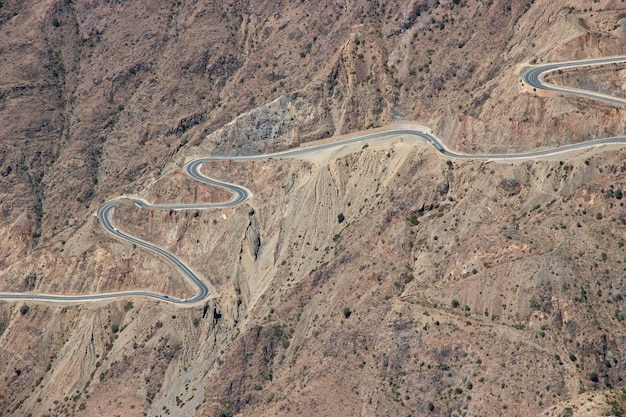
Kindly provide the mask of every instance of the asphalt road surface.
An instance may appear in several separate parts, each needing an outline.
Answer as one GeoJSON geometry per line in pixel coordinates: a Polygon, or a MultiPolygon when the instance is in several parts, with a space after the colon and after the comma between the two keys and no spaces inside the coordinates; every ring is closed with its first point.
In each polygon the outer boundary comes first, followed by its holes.
{"type": "MultiPolygon", "coordinates": [[[[233,207],[243,203],[253,195],[244,187],[210,178],[199,172],[203,163],[214,161],[247,161],[284,158],[301,158],[316,152],[344,147],[349,145],[362,144],[399,135],[409,135],[429,144],[445,157],[463,159],[502,160],[518,161],[525,160],[534,160],[610,144],[626,144],[626,137],[606,138],[552,148],[523,153],[503,154],[462,154],[449,150],[428,128],[418,127],[409,124],[391,126],[383,130],[355,135],[350,138],[268,154],[250,156],[228,157],[204,157],[192,161],[184,167],[185,173],[192,178],[208,185],[221,187],[232,193],[232,199],[223,203],[153,205],[141,199],[129,198],[138,206],[146,209],[169,210],[202,209],[233,207]]],[[[180,299],[163,294],[143,290],[77,295],[22,293],[0,293],[0,301],[30,301],[74,304],[132,297],[146,297],[176,304],[192,304],[204,300],[211,292],[210,286],[187,265],[175,255],[157,246],[121,231],[111,220],[111,212],[122,199],[121,197],[105,203],[97,212],[97,216],[103,228],[117,238],[135,244],[155,253],[172,263],[189,283],[197,289],[191,298],[180,299]]],[[[540,65],[531,67],[523,73],[522,80],[532,88],[551,91],[561,94],[573,95],[595,99],[617,105],[626,105],[626,100],[588,91],[560,87],[542,82],[543,74],[565,68],[601,65],[626,61],[626,56],[540,65]]]]}
{"type": "Polygon", "coordinates": [[[546,83],[542,79],[545,74],[563,69],[587,66],[595,66],[626,62],[626,57],[622,56],[614,57],[556,63],[551,63],[532,67],[523,73],[522,80],[529,86],[538,90],[543,90],[550,91],[562,94],[571,94],[583,97],[600,100],[617,105],[626,105],[626,100],[599,93],[578,89],[561,87],[551,84],[546,83]]]}

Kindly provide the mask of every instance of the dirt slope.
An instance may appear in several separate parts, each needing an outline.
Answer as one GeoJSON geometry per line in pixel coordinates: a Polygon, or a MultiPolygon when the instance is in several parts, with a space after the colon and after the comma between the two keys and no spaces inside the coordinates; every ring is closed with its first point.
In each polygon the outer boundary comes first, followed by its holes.
{"type": "MultiPolygon", "coordinates": [[[[115,221],[125,230],[177,253],[214,286],[217,294],[204,305],[185,309],[139,299],[86,307],[0,303],[0,412],[4,415],[503,415],[582,415],[624,412],[625,316],[624,202],[626,155],[622,149],[583,154],[564,161],[531,162],[513,165],[441,159],[432,149],[398,140],[322,160],[209,164],[203,169],[217,178],[243,184],[256,195],[250,203],[225,211],[147,212],[129,204],[116,208],[115,221]]],[[[272,2],[160,1],[44,1],[2,1],[0,16],[0,291],[76,293],[145,288],[184,297],[190,290],[169,264],[102,233],[93,214],[101,203],[120,194],[134,194],[155,202],[223,200],[222,191],[206,189],[184,178],[181,166],[191,155],[258,153],[401,120],[426,122],[452,148],[467,152],[524,150],[624,134],[624,109],[580,99],[532,96],[519,88],[519,69],[526,63],[623,54],[626,32],[622,2],[469,0],[272,2]]],[[[621,72],[599,70],[554,75],[554,82],[619,93],[621,72]]]]}

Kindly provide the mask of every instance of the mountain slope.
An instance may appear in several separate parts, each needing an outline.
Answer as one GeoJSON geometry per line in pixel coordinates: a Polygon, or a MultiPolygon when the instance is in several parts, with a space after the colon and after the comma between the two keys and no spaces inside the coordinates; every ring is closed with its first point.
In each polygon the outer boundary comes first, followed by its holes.
{"type": "MultiPolygon", "coordinates": [[[[6,415],[201,415],[388,414],[481,415],[558,413],[593,408],[598,414],[623,407],[624,339],[624,261],[623,229],[624,151],[591,152],[572,159],[507,165],[475,161],[446,161],[424,146],[394,141],[319,160],[206,164],[205,173],[249,187],[256,197],[247,205],[224,211],[148,212],[128,204],[116,208],[115,219],[122,229],[175,252],[214,285],[217,294],[204,305],[183,310],[139,298],[90,307],[0,303],[0,347],[6,360],[0,368],[0,411],[6,415]]],[[[625,30],[621,2],[474,1],[320,2],[99,2],[49,0],[1,3],[0,9],[0,119],[0,290],[70,293],[146,288],[182,297],[190,291],[176,271],[160,259],[112,239],[101,230],[93,214],[105,200],[123,194],[139,195],[150,201],[220,201],[225,195],[185,179],[180,168],[189,155],[258,153],[405,119],[425,122],[452,148],[467,152],[526,150],[624,133],[623,109],[566,97],[541,98],[520,90],[518,74],[522,64],[618,54],[623,51],[625,30]]],[[[599,76],[610,79],[601,88],[617,86],[620,74],[577,74],[584,87],[599,76]]]]}

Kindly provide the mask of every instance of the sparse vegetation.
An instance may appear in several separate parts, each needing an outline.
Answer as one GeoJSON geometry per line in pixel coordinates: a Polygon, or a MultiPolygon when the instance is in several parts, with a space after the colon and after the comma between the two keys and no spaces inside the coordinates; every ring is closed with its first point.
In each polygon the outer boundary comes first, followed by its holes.
{"type": "Polygon", "coordinates": [[[539,303],[535,298],[531,298],[529,301],[530,306],[531,310],[540,310],[541,307],[539,303]]]}
{"type": "Polygon", "coordinates": [[[420,224],[420,223],[416,216],[414,215],[410,215],[412,216],[407,217],[407,222],[408,220],[409,225],[414,226],[416,226],[420,224]]]}
{"type": "MultiPolygon", "coordinates": [[[[285,159],[205,164],[203,172],[228,181],[244,180],[257,197],[248,203],[226,210],[142,212],[127,201],[116,208],[115,218],[128,232],[177,252],[212,285],[212,297],[203,305],[184,306],[136,298],[90,306],[21,306],[24,301],[3,303],[0,322],[6,357],[0,402],[2,415],[21,415],[20,401],[35,415],[69,415],[85,406],[94,414],[129,413],[127,401],[104,397],[118,386],[144,394],[136,404],[155,415],[187,413],[194,407],[200,415],[325,414],[445,415],[502,414],[537,415],[578,395],[572,387],[601,392],[623,387],[624,283],[623,150],[597,149],[575,155],[562,154],[563,163],[539,159],[513,164],[453,159],[401,137],[321,162],[285,159]],[[79,364],[70,353],[87,342],[86,360],[79,364]],[[59,392],[58,378],[75,382],[59,392]],[[339,394],[342,401],[324,401],[339,394]]],[[[39,2],[35,14],[28,3],[4,2],[1,46],[5,79],[0,114],[8,115],[0,161],[0,239],[2,280],[8,289],[71,292],[144,288],[176,295],[188,290],[172,268],[142,250],[104,235],[91,214],[116,191],[158,202],[219,201],[224,190],[208,189],[185,178],[180,166],[192,154],[246,155],[275,150],[401,120],[429,120],[447,145],[462,152],[519,151],[620,133],[622,110],[583,100],[518,93],[517,62],[504,62],[502,57],[545,62],[563,52],[618,51],[624,39],[606,33],[621,11],[602,10],[600,17],[564,15],[558,2],[449,1],[409,2],[362,2],[310,4],[306,2],[204,4],[172,2],[162,7],[137,10],[133,1],[115,5],[91,1],[88,8],[66,2],[39,2]]],[[[603,90],[623,76],[623,67],[612,68],[603,90]]]]}

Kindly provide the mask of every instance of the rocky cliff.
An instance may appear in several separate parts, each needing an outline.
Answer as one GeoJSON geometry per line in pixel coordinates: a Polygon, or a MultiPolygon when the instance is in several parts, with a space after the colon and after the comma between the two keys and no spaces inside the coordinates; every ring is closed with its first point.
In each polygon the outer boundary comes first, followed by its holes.
{"type": "MultiPolygon", "coordinates": [[[[489,415],[568,415],[624,413],[625,328],[624,249],[625,150],[603,149],[560,160],[504,164],[482,161],[446,161],[430,148],[398,139],[304,161],[215,162],[202,167],[206,174],[250,188],[255,198],[234,209],[195,211],[146,211],[127,203],[115,208],[114,219],[123,230],[175,252],[215,288],[208,302],[187,309],[138,298],[83,306],[0,302],[0,412],[4,415],[489,415]]],[[[0,259],[0,291],[87,293],[144,288],[181,297],[191,296],[190,288],[167,262],[104,234],[93,214],[107,199],[126,193],[154,202],[221,201],[229,197],[222,191],[201,186],[183,176],[182,163],[195,154],[257,154],[405,119],[425,122],[452,148],[466,152],[526,150],[624,134],[624,109],[570,97],[537,97],[520,88],[519,73],[523,64],[619,54],[624,50],[626,32],[622,3],[615,0],[589,2],[432,0],[379,2],[92,1],[47,0],[0,3],[0,259]]],[[[553,82],[623,95],[620,67],[552,74],[553,82]]]]}

